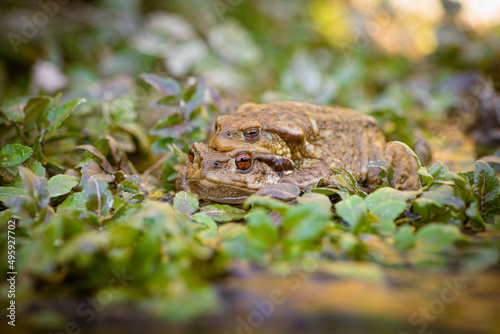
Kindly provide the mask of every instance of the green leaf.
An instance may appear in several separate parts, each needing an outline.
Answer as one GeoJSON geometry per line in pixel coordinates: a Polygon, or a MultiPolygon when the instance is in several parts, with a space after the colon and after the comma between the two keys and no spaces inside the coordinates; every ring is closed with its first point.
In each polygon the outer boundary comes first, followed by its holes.
{"type": "MultiPolygon", "coordinates": [[[[180,123],[175,125],[165,126],[159,126],[157,129],[156,127],[150,130],[150,134],[156,136],[164,137],[168,138],[172,138],[177,139],[184,135],[190,136],[188,132],[191,128],[189,124],[185,122],[180,123]]],[[[168,118],[175,118],[180,117],[179,114],[173,114],[168,118]]]]}
{"type": "Polygon", "coordinates": [[[0,167],[6,168],[7,167],[11,167],[22,163],[30,157],[33,152],[31,148],[24,146],[20,144],[10,144],[3,146],[0,150],[0,167]]]}
{"type": "Polygon", "coordinates": [[[323,207],[327,211],[331,209],[332,205],[331,201],[330,200],[327,196],[320,193],[317,193],[313,192],[311,193],[307,193],[302,196],[297,198],[298,203],[304,204],[311,203],[313,202],[318,204],[323,207]]]}
{"type": "MultiPolygon", "coordinates": [[[[130,215],[131,214],[129,214],[131,210],[128,205],[124,204],[123,204],[119,206],[113,206],[115,207],[111,215],[103,219],[102,224],[105,225],[122,221],[130,215]]],[[[113,204],[114,205],[114,201],[113,204]]]]}
{"type": "Polygon", "coordinates": [[[439,161],[438,160],[435,164],[428,169],[429,174],[432,175],[433,179],[436,180],[444,180],[446,175],[448,171],[449,173],[449,169],[443,162],[439,161]]]}
{"type": "Polygon", "coordinates": [[[354,195],[343,200],[335,205],[336,212],[342,219],[350,224],[353,229],[358,223],[359,223],[361,219],[367,212],[367,206],[364,200],[360,196],[354,195]]]}
{"type": "Polygon", "coordinates": [[[379,176],[384,182],[384,186],[390,186],[393,180],[394,175],[394,171],[392,166],[387,163],[387,162],[381,160],[379,161],[372,161],[367,164],[367,167],[373,167],[378,168],[380,169],[379,176]]]}
{"type": "Polygon", "coordinates": [[[435,216],[444,212],[445,210],[442,205],[438,203],[433,200],[425,198],[418,198],[412,202],[412,207],[414,212],[419,215],[427,222],[432,221],[435,216]]]}
{"type": "Polygon", "coordinates": [[[421,198],[430,200],[445,206],[451,207],[456,211],[464,210],[465,204],[457,189],[453,186],[441,184],[433,184],[429,189],[429,191],[423,193],[421,198]]]}
{"type": "Polygon", "coordinates": [[[213,219],[211,217],[204,213],[197,213],[192,216],[192,218],[193,220],[199,223],[204,225],[208,228],[213,229],[217,229],[217,225],[213,219]]]}
{"type": "Polygon", "coordinates": [[[400,201],[404,202],[411,198],[421,193],[420,191],[402,191],[392,188],[387,187],[383,188],[380,188],[375,191],[366,197],[365,200],[368,206],[368,209],[371,210],[377,206],[385,203],[391,201],[400,201]]]}
{"type": "Polygon", "coordinates": [[[180,124],[182,122],[182,118],[180,114],[175,113],[169,116],[158,121],[152,129],[153,131],[156,130],[174,125],[180,124]]]}
{"type": "Polygon", "coordinates": [[[113,197],[111,193],[108,189],[108,184],[99,178],[93,178],[88,181],[84,186],[83,191],[83,196],[85,200],[87,210],[91,211],[96,213],[98,217],[103,217],[110,211],[113,206],[113,197]]]}
{"type": "Polygon", "coordinates": [[[338,168],[339,170],[334,168],[329,169],[335,174],[330,177],[330,181],[341,191],[337,193],[344,198],[344,193],[347,192],[351,195],[357,195],[363,197],[363,199],[367,195],[364,191],[360,190],[358,185],[355,179],[350,172],[343,168],[338,168]]]}
{"type": "Polygon", "coordinates": [[[453,225],[447,225],[436,223],[431,223],[424,226],[417,231],[416,235],[416,239],[417,243],[428,245],[432,245],[439,246],[443,248],[447,248],[452,246],[456,240],[458,240],[461,236],[460,230],[457,226],[453,225]]]}
{"type": "Polygon", "coordinates": [[[251,239],[248,232],[247,227],[240,224],[233,224],[231,223],[219,228],[222,232],[223,238],[222,247],[222,251],[226,254],[234,258],[242,258],[242,259],[254,257],[253,255],[256,253],[256,249],[251,244],[251,239]],[[226,229],[223,227],[227,227],[226,229]]]}
{"type": "Polygon", "coordinates": [[[337,170],[332,168],[331,171],[335,174],[330,177],[330,181],[333,182],[336,186],[342,190],[347,190],[350,194],[355,193],[355,191],[352,186],[350,179],[341,172],[337,170]]]}
{"type": "Polygon", "coordinates": [[[158,100],[150,106],[153,108],[161,108],[162,105],[171,106],[175,106],[179,104],[180,102],[179,98],[178,97],[174,95],[175,96],[166,96],[158,100]]]}
{"type": "Polygon", "coordinates": [[[0,187],[0,201],[4,201],[9,199],[12,198],[28,198],[27,192],[23,189],[14,187],[0,187]]]}
{"type": "Polygon", "coordinates": [[[481,214],[486,222],[494,222],[496,218],[500,217],[500,194],[494,198],[494,199],[482,204],[481,207],[481,214]]]}
{"type": "Polygon", "coordinates": [[[348,176],[353,190],[357,195],[364,197],[366,196],[366,192],[365,194],[364,191],[360,190],[360,189],[356,180],[352,174],[347,170],[342,167],[339,168],[348,176]]]}
{"type": "Polygon", "coordinates": [[[3,201],[6,206],[12,209],[13,213],[28,224],[32,224],[36,222],[42,222],[52,216],[54,210],[47,208],[50,201],[48,193],[47,182],[45,178],[36,176],[35,174],[25,167],[19,166],[19,173],[21,178],[24,191],[26,196],[17,191],[7,189],[3,189],[4,192],[15,192],[14,196],[6,196],[3,201]]]}
{"type": "MultiPolygon", "coordinates": [[[[474,192],[471,186],[469,179],[466,175],[462,173],[460,174],[456,174],[452,172],[447,172],[445,176],[445,180],[450,180],[454,182],[459,192],[463,199],[467,202],[473,202],[477,201],[477,196],[474,192]]],[[[473,175],[472,180],[473,182],[473,175]]]]}
{"type": "Polygon", "coordinates": [[[78,192],[72,194],[65,199],[57,208],[57,212],[61,212],[72,209],[77,208],[84,208],[85,206],[85,199],[82,192],[78,192]]]}
{"type": "Polygon", "coordinates": [[[293,206],[287,213],[284,218],[283,224],[283,228],[286,234],[287,239],[292,242],[302,242],[312,240],[318,237],[323,232],[326,227],[330,217],[330,212],[326,210],[320,205],[313,203],[308,203],[308,204],[293,206]]]}
{"type": "Polygon", "coordinates": [[[203,101],[205,90],[205,82],[204,78],[200,77],[197,81],[195,85],[191,86],[184,94],[183,101],[185,101],[184,110],[184,116],[186,120],[188,119],[191,114],[203,101]]]}
{"type": "Polygon", "coordinates": [[[50,197],[55,197],[63,195],[69,193],[73,187],[77,186],[79,182],[79,177],[61,174],[58,175],[56,175],[49,179],[48,186],[50,197]]]}
{"type": "Polygon", "coordinates": [[[369,204],[369,211],[377,217],[381,221],[388,221],[392,222],[403,213],[407,209],[407,205],[405,201],[387,201],[389,202],[382,203],[370,208],[369,204]]]}
{"type": "Polygon", "coordinates": [[[434,180],[433,176],[429,173],[426,167],[421,167],[420,169],[419,167],[418,173],[422,178],[422,179],[426,185],[427,185],[431,184],[434,180]]]}
{"type": "Polygon", "coordinates": [[[418,168],[419,170],[422,166],[422,165],[419,158],[415,152],[406,144],[402,142],[398,141],[391,141],[393,142],[389,142],[388,145],[396,144],[404,147],[408,154],[409,154],[414,157],[415,160],[418,168]]]}
{"type": "Polygon", "coordinates": [[[138,177],[139,176],[135,174],[128,177],[128,178],[121,182],[121,185],[125,191],[132,193],[134,193],[139,192],[139,188],[140,178],[138,177]]]}
{"type": "Polygon", "coordinates": [[[245,201],[243,206],[246,210],[250,207],[256,208],[257,207],[263,207],[277,212],[283,215],[288,211],[289,207],[288,205],[281,201],[267,197],[261,196],[252,195],[245,201]]]}
{"type": "Polygon", "coordinates": [[[495,177],[495,173],[493,169],[484,161],[478,160],[475,165],[476,167],[474,174],[474,183],[481,198],[483,202],[487,202],[493,199],[498,195],[499,191],[499,180],[495,177]]]}
{"type": "Polygon", "coordinates": [[[12,122],[19,123],[23,120],[24,116],[24,114],[22,110],[21,109],[19,104],[15,104],[6,108],[0,108],[0,115],[8,120],[12,122]]]}
{"type": "Polygon", "coordinates": [[[155,74],[143,73],[139,76],[146,82],[159,92],[165,95],[169,96],[173,95],[177,95],[181,92],[181,88],[178,82],[174,79],[169,77],[167,78],[163,78],[155,74]]]}
{"type": "Polygon", "coordinates": [[[47,96],[36,96],[38,97],[33,97],[29,99],[25,106],[23,110],[24,114],[24,123],[25,127],[31,123],[38,120],[42,121],[42,119],[46,114],[50,107],[54,102],[54,98],[47,96]]]}
{"type": "Polygon", "coordinates": [[[152,152],[160,152],[164,153],[170,151],[171,149],[171,144],[175,142],[176,139],[173,137],[165,137],[167,138],[162,138],[155,141],[151,147],[152,152]]]}
{"type": "Polygon", "coordinates": [[[48,112],[46,120],[48,121],[48,130],[51,131],[55,130],[61,126],[64,121],[77,106],[83,102],[86,102],[86,100],[82,98],[78,98],[56,107],[52,109],[48,112]]]}
{"type": "Polygon", "coordinates": [[[247,226],[248,226],[250,235],[256,240],[258,240],[263,244],[267,246],[272,246],[276,244],[279,240],[279,234],[278,229],[269,216],[266,211],[260,208],[254,210],[247,216],[248,220],[247,226]]]}
{"type": "Polygon", "coordinates": [[[46,173],[46,170],[40,162],[35,159],[31,157],[30,157],[22,164],[29,169],[36,175],[40,177],[45,177],[46,173]]]}
{"type": "Polygon", "coordinates": [[[409,249],[414,247],[416,238],[410,226],[406,225],[400,227],[394,238],[394,248],[397,249],[409,249]]]}
{"type": "Polygon", "coordinates": [[[173,200],[174,207],[178,212],[183,214],[189,216],[196,212],[197,209],[199,205],[199,201],[195,196],[190,193],[185,191],[181,191],[181,192],[175,194],[174,201],[173,200]]]}
{"type": "Polygon", "coordinates": [[[340,190],[329,188],[312,188],[311,191],[313,193],[324,194],[322,195],[330,196],[338,194],[340,191],[340,190]]]}
{"type": "Polygon", "coordinates": [[[9,219],[10,221],[13,217],[13,215],[12,210],[8,209],[6,210],[0,211],[0,226],[7,226],[9,219]]]}
{"type": "Polygon", "coordinates": [[[32,171],[27,168],[19,166],[21,167],[18,167],[23,184],[23,186],[29,196],[33,201],[37,208],[37,212],[43,209],[49,204],[50,200],[48,188],[47,181],[44,177],[39,177],[35,175],[32,171]]]}
{"type": "Polygon", "coordinates": [[[473,185],[474,183],[474,172],[472,171],[462,171],[458,173],[458,175],[468,180],[469,185],[473,185]]]}
{"type": "Polygon", "coordinates": [[[471,218],[480,224],[484,224],[484,221],[480,213],[479,204],[477,201],[472,203],[471,203],[467,209],[466,209],[465,213],[467,216],[467,217],[471,218]]]}
{"type": "Polygon", "coordinates": [[[228,222],[241,219],[246,216],[246,211],[238,208],[227,205],[221,204],[216,204],[212,205],[202,206],[199,211],[211,217],[214,221],[219,222],[228,222]]]}

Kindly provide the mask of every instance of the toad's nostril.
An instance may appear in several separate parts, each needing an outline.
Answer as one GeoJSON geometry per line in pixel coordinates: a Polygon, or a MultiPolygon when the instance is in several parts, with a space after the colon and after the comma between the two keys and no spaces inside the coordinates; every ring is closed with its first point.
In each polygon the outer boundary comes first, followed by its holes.
{"type": "Polygon", "coordinates": [[[222,168],[223,165],[221,161],[209,161],[211,162],[207,162],[207,167],[210,168],[222,168]]]}

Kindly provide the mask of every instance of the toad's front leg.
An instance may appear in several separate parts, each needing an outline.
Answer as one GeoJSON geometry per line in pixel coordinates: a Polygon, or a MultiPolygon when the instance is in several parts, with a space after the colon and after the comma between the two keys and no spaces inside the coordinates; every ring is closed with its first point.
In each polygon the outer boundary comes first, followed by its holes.
{"type": "Polygon", "coordinates": [[[304,159],[298,166],[297,170],[292,173],[284,177],[278,182],[283,183],[290,183],[295,185],[302,190],[304,190],[309,187],[316,185],[319,180],[322,179],[324,180],[324,185],[328,185],[330,177],[330,167],[321,161],[314,159],[304,159]]]}
{"type": "Polygon", "coordinates": [[[404,147],[395,143],[389,143],[385,146],[384,157],[386,162],[392,165],[394,172],[393,180],[391,183],[391,187],[401,190],[418,190],[420,187],[418,173],[418,167],[414,158],[414,157],[409,154],[404,147]]]}

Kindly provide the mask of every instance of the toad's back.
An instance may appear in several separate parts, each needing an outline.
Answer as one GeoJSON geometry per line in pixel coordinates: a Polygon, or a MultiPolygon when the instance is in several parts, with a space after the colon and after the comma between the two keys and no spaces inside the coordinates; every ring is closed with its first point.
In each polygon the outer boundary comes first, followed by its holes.
{"type": "MultiPolygon", "coordinates": [[[[356,111],[339,107],[319,106],[304,103],[286,102],[273,102],[266,104],[246,104],[233,114],[229,116],[222,116],[218,121],[221,130],[241,130],[247,123],[249,127],[260,124],[263,131],[269,133],[272,139],[266,142],[265,136],[257,143],[251,144],[271,153],[287,155],[299,166],[304,163],[309,164],[308,159],[320,160],[331,167],[343,167],[351,171],[356,178],[363,180],[367,176],[366,164],[372,160],[382,160],[385,140],[377,125],[376,121],[371,117],[356,111]]],[[[232,145],[237,145],[234,140],[232,145]]]]}

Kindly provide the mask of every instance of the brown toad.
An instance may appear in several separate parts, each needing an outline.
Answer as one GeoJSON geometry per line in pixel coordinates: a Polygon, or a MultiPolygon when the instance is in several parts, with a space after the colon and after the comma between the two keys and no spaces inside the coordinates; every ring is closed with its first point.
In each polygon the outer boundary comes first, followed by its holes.
{"type": "Polygon", "coordinates": [[[350,171],[357,180],[369,188],[382,184],[378,168],[366,166],[371,161],[384,161],[394,167],[394,177],[391,186],[403,190],[419,189],[418,176],[418,169],[413,157],[400,145],[388,145],[374,118],[353,110],[331,106],[319,106],[305,103],[287,102],[273,102],[266,104],[247,103],[243,105],[233,114],[218,117],[216,123],[216,134],[210,144],[214,149],[224,151],[243,150],[280,155],[291,159],[298,169],[286,178],[291,182],[299,185],[312,173],[327,174],[329,169],[342,167],[350,171]]]}
{"type": "MultiPolygon", "coordinates": [[[[296,170],[292,161],[286,157],[260,152],[255,152],[239,149],[227,152],[217,151],[202,143],[195,143],[189,154],[189,160],[181,169],[176,181],[177,191],[185,190],[195,194],[202,198],[216,202],[237,204],[241,203],[249,196],[266,187],[287,181],[287,175],[292,174],[296,170]]],[[[273,187],[268,190],[265,194],[272,195],[273,187]]],[[[317,181],[321,176],[310,175],[317,181]]]]}

